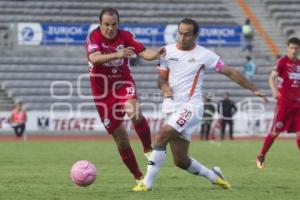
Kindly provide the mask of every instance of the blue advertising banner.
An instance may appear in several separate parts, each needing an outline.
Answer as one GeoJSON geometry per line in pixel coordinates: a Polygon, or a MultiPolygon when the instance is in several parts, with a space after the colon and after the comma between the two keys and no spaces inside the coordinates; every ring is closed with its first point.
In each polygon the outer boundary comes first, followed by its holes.
{"type": "Polygon", "coordinates": [[[88,24],[41,24],[42,29],[44,33],[43,36],[42,44],[53,45],[60,45],[64,44],[75,45],[80,45],[84,44],[90,25],[88,24]]]}
{"type": "Polygon", "coordinates": [[[165,44],[164,35],[166,25],[161,25],[141,24],[137,25],[131,24],[122,24],[120,27],[121,29],[126,30],[130,32],[134,35],[136,39],[142,43],[147,46],[153,46],[153,44],[158,45],[156,46],[161,46],[165,44]]]}
{"type": "MultiPolygon", "coordinates": [[[[98,26],[98,24],[61,24],[39,23],[18,23],[18,43],[21,45],[83,45],[85,42],[87,34],[92,30],[98,26]]],[[[174,24],[168,25],[140,24],[121,24],[120,28],[131,32],[135,37],[135,38],[146,46],[155,47],[162,46],[166,44],[175,43],[177,40],[177,25],[174,24]]],[[[200,26],[198,43],[204,46],[240,46],[242,33],[241,26],[200,26]]]]}
{"type": "Polygon", "coordinates": [[[241,42],[241,38],[242,32],[241,26],[201,26],[200,29],[198,42],[206,46],[239,46],[241,42]]]}

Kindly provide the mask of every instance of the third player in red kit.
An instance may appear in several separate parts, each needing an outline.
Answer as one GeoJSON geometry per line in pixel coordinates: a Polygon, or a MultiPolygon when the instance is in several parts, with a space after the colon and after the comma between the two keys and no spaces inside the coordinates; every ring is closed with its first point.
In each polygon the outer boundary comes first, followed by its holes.
{"type": "Polygon", "coordinates": [[[273,97],[277,99],[277,103],[271,131],[266,137],[262,148],[259,155],[257,157],[257,167],[261,169],[265,168],[265,158],[266,154],[274,141],[280,133],[285,132],[292,133],[296,133],[297,137],[297,146],[300,151],[300,61],[297,57],[300,49],[300,40],[297,38],[292,38],[288,40],[287,49],[287,55],[278,60],[276,68],[272,72],[269,78],[269,84],[271,88],[273,97]]]}
{"type": "Polygon", "coordinates": [[[99,21],[100,25],[87,36],[86,49],[88,60],[90,67],[90,79],[92,91],[99,115],[108,133],[112,135],[118,148],[121,158],[132,174],[137,181],[144,177],[138,166],[136,159],[129,142],[128,136],[122,123],[125,113],[130,118],[137,133],[142,142],[145,155],[149,154],[152,151],[150,130],[146,120],[140,111],[140,107],[136,92],[135,84],[130,71],[129,59],[133,56],[137,55],[147,60],[154,60],[159,58],[164,52],[163,48],[155,50],[146,49],[141,43],[135,40],[130,32],[118,29],[119,21],[119,15],[116,9],[110,8],[104,8],[99,15],[99,21]]]}

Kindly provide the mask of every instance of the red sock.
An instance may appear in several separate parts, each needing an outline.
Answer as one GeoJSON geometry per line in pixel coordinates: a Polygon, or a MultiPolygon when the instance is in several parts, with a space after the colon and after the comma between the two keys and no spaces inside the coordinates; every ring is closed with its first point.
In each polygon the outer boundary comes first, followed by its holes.
{"type": "Polygon", "coordinates": [[[263,146],[260,153],[262,156],[266,156],[265,155],[273,143],[275,139],[275,138],[270,132],[265,138],[263,146]]]}
{"type": "Polygon", "coordinates": [[[300,136],[297,136],[296,140],[297,142],[298,149],[300,150],[300,136]]]}
{"type": "Polygon", "coordinates": [[[152,150],[151,143],[151,134],[149,126],[145,117],[143,115],[142,118],[138,123],[134,124],[133,125],[135,129],[135,130],[139,137],[143,145],[144,151],[145,153],[150,151],[152,150]]]}
{"type": "Polygon", "coordinates": [[[127,148],[129,149],[121,150],[119,150],[119,154],[120,154],[122,160],[127,167],[134,176],[134,178],[138,180],[139,179],[143,176],[143,174],[140,170],[137,163],[136,159],[131,147],[127,148]]]}

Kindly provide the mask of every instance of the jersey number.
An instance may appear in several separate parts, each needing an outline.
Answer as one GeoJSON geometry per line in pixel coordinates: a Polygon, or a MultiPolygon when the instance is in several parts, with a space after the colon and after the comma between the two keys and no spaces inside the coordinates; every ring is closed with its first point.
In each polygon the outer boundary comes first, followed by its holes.
{"type": "Polygon", "coordinates": [[[190,118],[192,114],[193,113],[189,110],[187,109],[183,109],[185,110],[181,113],[179,118],[176,122],[178,125],[182,127],[190,118]]]}
{"type": "Polygon", "coordinates": [[[135,88],[133,87],[127,87],[126,89],[127,95],[134,95],[135,93],[135,88]]]}

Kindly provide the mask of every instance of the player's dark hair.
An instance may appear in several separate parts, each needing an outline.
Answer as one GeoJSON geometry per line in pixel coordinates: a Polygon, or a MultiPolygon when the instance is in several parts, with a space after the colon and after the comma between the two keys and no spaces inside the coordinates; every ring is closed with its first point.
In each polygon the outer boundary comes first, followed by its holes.
{"type": "Polygon", "coordinates": [[[119,14],[117,10],[113,8],[109,7],[106,8],[102,9],[99,15],[99,20],[101,24],[102,22],[102,18],[104,14],[115,15],[117,16],[118,23],[119,21],[119,14]]]}
{"type": "Polygon", "coordinates": [[[198,23],[194,20],[189,18],[185,18],[181,20],[178,24],[178,29],[179,27],[179,25],[182,24],[188,24],[193,26],[193,33],[194,35],[198,34],[199,30],[199,26],[198,23]]]}
{"type": "Polygon", "coordinates": [[[288,39],[287,45],[289,46],[291,44],[295,44],[299,46],[300,46],[300,42],[299,38],[295,37],[291,37],[293,38],[288,39]]]}

